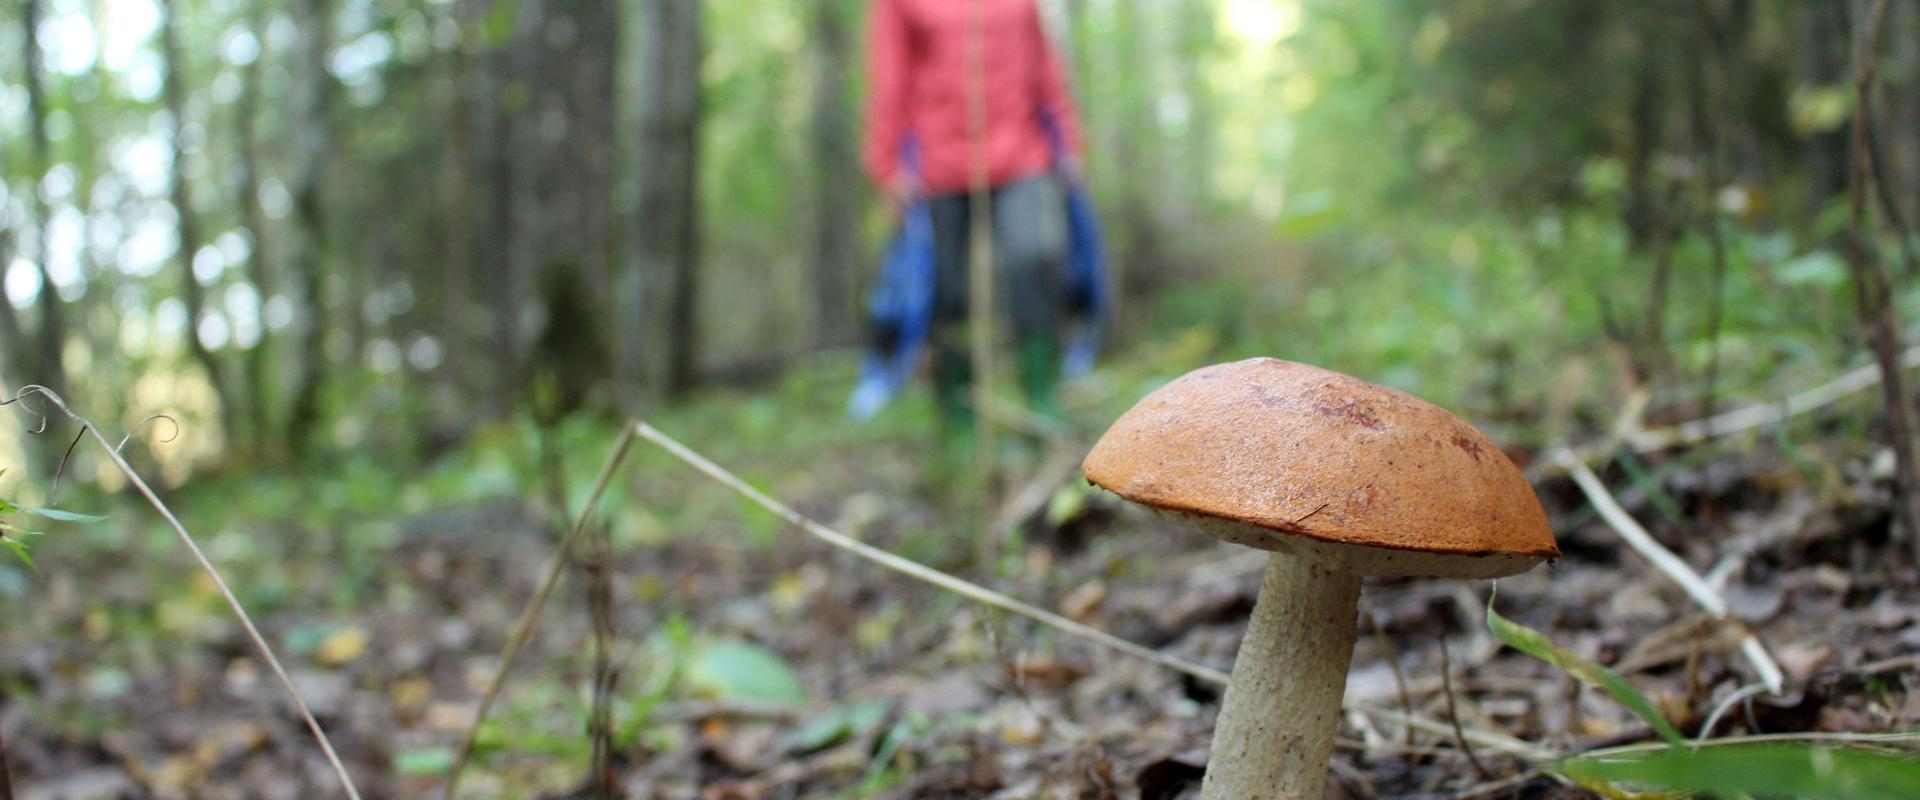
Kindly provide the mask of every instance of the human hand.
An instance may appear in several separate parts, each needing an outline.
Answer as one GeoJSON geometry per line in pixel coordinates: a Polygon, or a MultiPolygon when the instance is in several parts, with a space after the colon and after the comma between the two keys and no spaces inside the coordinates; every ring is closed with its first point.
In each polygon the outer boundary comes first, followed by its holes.
{"type": "Polygon", "coordinates": [[[1061,155],[1057,160],[1055,168],[1060,179],[1071,186],[1083,186],[1085,182],[1084,168],[1078,155],[1069,152],[1061,155]]]}
{"type": "Polygon", "coordinates": [[[885,188],[886,200],[891,216],[896,220],[902,217],[908,207],[920,197],[920,188],[917,180],[903,171],[893,179],[885,188]]]}

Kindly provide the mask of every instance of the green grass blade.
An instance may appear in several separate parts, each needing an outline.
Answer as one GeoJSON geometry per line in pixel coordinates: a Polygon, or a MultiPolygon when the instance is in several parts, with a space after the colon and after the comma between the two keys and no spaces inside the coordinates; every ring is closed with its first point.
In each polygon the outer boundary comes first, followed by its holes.
{"type": "Polygon", "coordinates": [[[1680,747],[1657,752],[1626,755],[1574,757],[1561,764],[1567,776],[1591,787],[1593,781],[1666,791],[1695,792],[1718,797],[1748,796],[1802,800],[1909,800],[1920,797],[1920,758],[1852,748],[1819,747],[1801,743],[1755,743],[1688,748],[1680,747]]]}
{"type": "Polygon", "coordinates": [[[37,573],[37,566],[30,555],[28,545],[16,538],[0,538],[0,545],[13,553],[16,557],[37,573]]]}
{"type": "Polygon", "coordinates": [[[1616,700],[1645,721],[1667,742],[1676,745],[1684,744],[1680,734],[1645,695],[1617,674],[1593,661],[1555,645],[1541,633],[1508,620],[1497,613],[1490,597],[1487,609],[1487,625],[1502,642],[1559,668],[1581,681],[1604,690],[1616,700]]]}
{"type": "Polygon", "coordinates": [[[96,523],[106,520],[105,516],[83,514],[56,509],[14,504],[19,511],[46,519],[65,522],[84,523],[96,523]]]}

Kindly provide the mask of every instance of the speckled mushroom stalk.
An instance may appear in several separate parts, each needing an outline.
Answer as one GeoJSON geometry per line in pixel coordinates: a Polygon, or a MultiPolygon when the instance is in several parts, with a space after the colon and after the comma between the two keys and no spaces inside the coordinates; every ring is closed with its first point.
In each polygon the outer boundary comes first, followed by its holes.
{"type": "Polygon", "coordinates": [[[1559,553],[1537,499],[1515,466],[1473,426],[1418,398],[1315,367],[1272,359],[1254,359],[1195,370],[1148,395],[1109,429],[1082,464],[1089,481],[1211,537],[1273,552],[1217,721],[1202,796],[1207,800],[1320,800],[1354,644],[1357,604],[1363,575],[1489,578],[1515,574],[1559,553]]]}

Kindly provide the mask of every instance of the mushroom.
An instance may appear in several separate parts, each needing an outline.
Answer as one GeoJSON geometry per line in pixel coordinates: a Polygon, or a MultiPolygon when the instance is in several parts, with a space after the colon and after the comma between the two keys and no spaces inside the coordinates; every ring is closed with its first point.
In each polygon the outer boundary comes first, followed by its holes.
{"type": "Polygon", "coordinates": [[[1206,800],[1321,799],[1355,637],[1357,605],[1363,576],[1386,575],[1487,579],[1516,574],[1559,554],[1543,510],[1527,481],[1502,451],[1463,419],[1411,395],[1313,366],[1274,359],[1253,359],[1197,369],[1152,392],[1114,423],[1086,457],[1082,470],[1090,482],[1217,539],[1271,551],[1262,586],[1219,713],[1202,792],[1206,800]]]}

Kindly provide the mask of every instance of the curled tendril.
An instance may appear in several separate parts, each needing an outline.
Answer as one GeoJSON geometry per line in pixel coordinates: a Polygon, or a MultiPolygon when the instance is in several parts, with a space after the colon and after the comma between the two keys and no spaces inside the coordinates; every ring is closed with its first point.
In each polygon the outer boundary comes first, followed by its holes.
{"type": "Polygon", "coordinates": [[[21,387],[10,399],[0,400],[0,406],[21,404],[24,411],[39,418],[35,427],[26,432],[31,435],[39,435],[47,432],[50,415],[46,409],[42,408],[37,409],[24,402],[29,395],[39,394],[52,400],[64,410],[64,404],[58,402],[58,396],[45,386],[34,384],[30,384],[21,387]]]}
{"type": "Polygon", "coordinates": [[[67,466],[74,452],[86,431],[84,427],[76,432],[74,437],[65,451],[56,468],[51,480],[47,501],[48,506],[56,506],[62,477],[67,466]]]}
{"type": "Polygon", "coordinates": [[[167,437],[158,441],[162,443],[169,443],[178,439],[182,433],[183,429],[177,418],[167,414],[153,414],[144,418],[130,429],[115,448],[115,452],[121,452],[129,442],[140,429],[155,421],[166,421],[171,427],[171,431],[167,437]]]}

